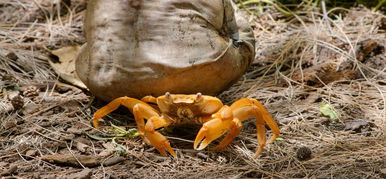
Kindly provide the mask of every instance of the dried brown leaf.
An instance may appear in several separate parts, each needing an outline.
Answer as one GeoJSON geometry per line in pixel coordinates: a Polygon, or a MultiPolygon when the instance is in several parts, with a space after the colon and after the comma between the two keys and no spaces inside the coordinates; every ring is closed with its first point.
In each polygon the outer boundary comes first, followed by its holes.
{"type": "Polygon", "coordinates": [[[77,75],[75,69],[75,63],[78,51],[79,51],[80,47],[81,46],[66,46],[68,47],[63,47],[56,50],[51,51],[52,54],[58,57],[59,61],[55,62],[56,61],[49,60],[49,63],[57,74],[63,79],[69,83],[84,89],[88,89],[87,88],[77,75]]]}

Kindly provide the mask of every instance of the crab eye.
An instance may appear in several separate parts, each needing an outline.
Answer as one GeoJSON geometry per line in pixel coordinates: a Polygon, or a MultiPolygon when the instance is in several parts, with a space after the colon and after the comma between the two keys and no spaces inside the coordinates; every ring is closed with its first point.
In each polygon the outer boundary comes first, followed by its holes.
{"type": "Polygon", "coordinates": [[[168,92],[166,92],[165,95],[165,101],[168,103],[172,103],[173,102],[171,96],[172,95],[168,92]]]}
{"type": "Polygon", "coordinates": [[[203,101],[203,98],[201,93],[197,93],[196,95],[195,102],[198,103],[203,101]]]}

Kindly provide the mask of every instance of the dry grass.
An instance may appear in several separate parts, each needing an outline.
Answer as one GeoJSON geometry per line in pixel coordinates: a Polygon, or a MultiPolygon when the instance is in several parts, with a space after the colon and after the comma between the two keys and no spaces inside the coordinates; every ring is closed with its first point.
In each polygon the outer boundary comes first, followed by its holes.
{"type": "MultiPolygon", "coordinates": [[[[383,178],[380,170],[386,168],[386,99],[385,16],[365,9],[344,10],[345,14],[327,19],[317,11],[304,14],[289,21],[277,18],[276,12],[266,13],[256,16],[250,16],[250,20],[255,29],[257,44],[257,59],[240,81],[222,94],[220,98],[229,103],[242,97],[253,97],[263,102],[280,125],[281,132],[281,140],[267,146],[261,157],[253,158],[257,143],[253,121],[247,121],[244,125],[244,130],[231,146],[220,152],[204,151],[199,152],[192,149],[193,132],[175,131],[169,138],[179,158],[161,157],[158,152],[151,147],[143,144],[139,137],[116,142],[92,140],[81,132],[96,133],[89,123],[92,113],[102,105],[95,100],[90,107],[90,94],[63,83],[53,72],[48,64],[47,46],[61,46],[83,43],[81,28],[85,4],[82,0],[74,1],[66,8],[46,0],[34,1],[25,0],[19,1],[13,0],[0,4],[0,19],[5,19],[0,26],[0,87],[0,175],[8,176],[46,178],[64,177],[82,170],[82,166],[78,167],[59,165],[42,160],[43,156],[54,154],[88,155],[108,159],[119,151],[126,153],[124,161],[119,164],[108,166],[99,164],[91,169],[93,177],[168,178],[256,178],[262,177],[275,178],[383,178]],[[322,116],[319,109],[322,102],[333,107],[340,118],[335,120],[322,116]],[[14,110],[8,97],[13,92],[20,92],[24,102],[24,108],[14,110]],[[29,86],[37,86],[37,94],[29,96],[26,92],[29,86]],[[349,125],[357,121],[366,122],[357,128],[349,125]],[[307,158],[307,152],[300,153],[308,148],[312,155],[307,158]]],[[[119,125],[125,125],[119,120],[127,118],[127,112],[123,110],[112,114],[107,118],[119,125]]],[[[129,129],[136,125],[131,121],[125,121],[129,129]]]]}

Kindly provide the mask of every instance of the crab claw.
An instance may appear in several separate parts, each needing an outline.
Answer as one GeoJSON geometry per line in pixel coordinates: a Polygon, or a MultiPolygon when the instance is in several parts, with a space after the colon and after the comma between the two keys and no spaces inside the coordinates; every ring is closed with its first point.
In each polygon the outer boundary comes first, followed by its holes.
{"type": "Polygon", "coordinates": [[[197,135],[194,144],[194,149],[199,150],[201,150],[205,148],[214,140],[218,138],[228,131],[231,127],[233,123],[232,121],[233,117],[232,111],[229,106],[224,106],[223,108],[219,110],[220,111],[212,115],[213,119],[206,122],[205,122],[200,130],[197,135]]]}

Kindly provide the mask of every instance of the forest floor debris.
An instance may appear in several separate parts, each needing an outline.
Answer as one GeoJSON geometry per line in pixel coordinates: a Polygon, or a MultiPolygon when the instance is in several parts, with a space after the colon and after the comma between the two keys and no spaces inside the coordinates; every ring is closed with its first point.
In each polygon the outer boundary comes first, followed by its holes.
{"type": "MultiPolygon", "coordinates": [[[[386,59],[385,16],[364,8],[345,10],[342,15],[329,14],[331,19],[325,19],[318,11],[311,11],[291,20],[280,19],[276,11],[268,12],[249,18],[254,28],[257,41],[257,55],[255,61],[241,80],[219,96],[224,101],[228,104],[242,97],[252,97],[261,100],[279,124],[282,136],[273,144],[267,145],[260,158],[253,158],[257,143],[254,121],[246,121],[242,132],[229,147],[219,152],[208,151],[194,151],[192,142],[197,130],[176,129],[168,136],[179,158],[162,157],[153,147],[143,144],[141,137],[129,137],[123,140],[97,140],[86,134],[105,137],[115,133],[108,122],[102,132],[92,128],[90,122],[93,112],[104,104],[88,92],[67,84],[55,74],[47,61],[53,56],[48,53],[51,49],[79,45],[85,42],[82,33],[82,21],[86,1],[76,0],[65,6],[46,0],[11,0],[1,3],[0,18],[3,20],[0,29],[0,176],[14,176],[26,178],[88,177],[163,178],[256,178],[264,177],[283,178],[313,177],[324,178],[384,178],[386,165],[386,59]],[[322,115],[321,105],[327,105],[328,112],[337,116],[322,115]]],[[[125,130],[135,128],[135,122],[129,119],[127,109],[110,114],[106,119],[125,130]]]]}

